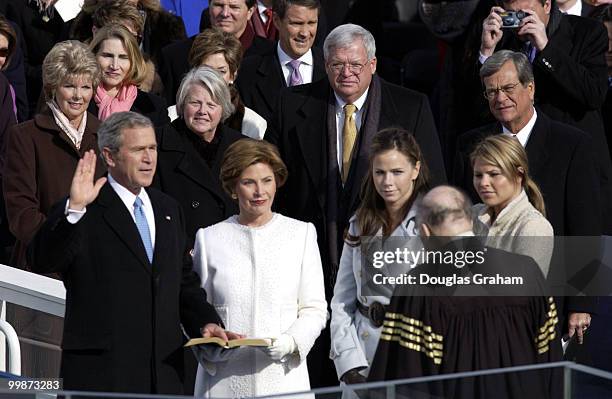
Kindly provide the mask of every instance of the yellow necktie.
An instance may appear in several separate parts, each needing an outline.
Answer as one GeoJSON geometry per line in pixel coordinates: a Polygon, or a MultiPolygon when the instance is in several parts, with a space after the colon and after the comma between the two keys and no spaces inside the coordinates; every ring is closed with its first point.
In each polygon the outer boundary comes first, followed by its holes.
{"type": "Polygon", "coordinates": [[[345,113],[342,137],[343,148],[342,157],[342,180],[344,184],[347,180],[350,168],[352,151],[356,139],[357,131],[356,123],[353,117],[357,109],[355,105],[351,104],[346,104],[344,107],[344,113],[345,113]]]}

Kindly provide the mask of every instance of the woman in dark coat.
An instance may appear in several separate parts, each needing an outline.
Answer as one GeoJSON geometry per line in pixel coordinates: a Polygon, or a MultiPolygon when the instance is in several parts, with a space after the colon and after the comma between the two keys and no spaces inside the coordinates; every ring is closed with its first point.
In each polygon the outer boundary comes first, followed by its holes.
{"type": "Polygon", "coordinates": [[[217,223],[238,212],[237,205],[223,190],[219,179],[220,165],[225,151],[230,144],[244,137],[238,132],[221,124],[234,112],[228,87],[223,78],[216,70],[208,67],[200,67],[189,72],[182,81],[177,96],[177,111],[180,117],[169,126],[161,131],[158,138],[158,162],[155,183],[163,191],[176,199],[182,206],[187,224],[188,239],[193,242],[197,229],[217,223]]]}
{"type": "MultiPolygon", "coordinates": [[[[25,252],[26,246],[44,222],[48,211],[59,200],[68,195],[74,171],[79,160],[86,151],[93,149],[97,152],[97,129],[100,121],[93,115],[86,112],[99,80],[99,68],[93,55],[85,45],[76,41],[60,42],[53,47],[43,62],[43,88],[47,109],[29,121],[11,127],[7,132],[6,157],[3,181],[3,188],[10,230],[17,239],[10,263],[14,266],[26,268],[25,252]]],[[[101,163],[97,175],[103,174],[105,169],[101,163]]]]}
{"type": "Polygon", "coordinates": [[[143,91],[138,87],[144,80],[146,76],[146,65],[137,43],[133,35],[123,27],[118,25],[108,25],[96,31],[90,46],[101,69],[101,83],[96,90],[94,97],[89,106],[89,111],[95,114],[102,121],[115,112],[124,111],[132,111],[140,113],[152,120],[153,124],[158,127],[168,124],[169,120],[165,101],[160,97],[143,91]]]}

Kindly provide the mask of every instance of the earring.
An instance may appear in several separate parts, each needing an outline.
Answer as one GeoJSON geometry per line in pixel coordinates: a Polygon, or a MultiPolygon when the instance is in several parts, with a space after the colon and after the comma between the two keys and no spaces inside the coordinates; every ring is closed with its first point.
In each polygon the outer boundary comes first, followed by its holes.
{"type": "Polygon", "coordinates": [[[232,193],[231,196],[231,198],[235,200],[239,198],[238,197],[235,193],[232,193]]]}

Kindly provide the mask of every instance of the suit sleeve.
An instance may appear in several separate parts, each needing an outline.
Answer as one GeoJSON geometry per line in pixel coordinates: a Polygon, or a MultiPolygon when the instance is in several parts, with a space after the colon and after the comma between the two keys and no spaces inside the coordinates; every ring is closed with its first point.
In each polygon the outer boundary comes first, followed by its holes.
{"type": "Polygon", "coordinates": [[[45,222],[36,234],[28,247],[28,263],[31,267],[33,272],[42,274],[55,273],[66,273],[80,250],[85,232],[81,231],[86,214],[75,224],[69,223],[65,215],[65,210],[67,198],[64,198],[52,207],[45,222]]]}
{"type": "Polygon", "coordinates": [[[574,236],[598,236],[602,234],[602,206],[600,184],[600,173],[593,157],[594,150],[592,140],[586,135],[582,135],[576,146],[568,170],[566,200],[566,209],[571,209],[567,214],[566,231],[565,235],[574,236]]]}
{"type": "Polygon", "coordinates": [[[14,125],[7,131],[6,158],[3,182],[3,188],[10,231],[14,234],[17,239],[27,243],[31,240],[36,232],[42,225],[47,217],[40,211],[40,204],[37,194],[36,150],[31,136],[20,129],[20,125],[14,125]]]}
{"type": "MultiPolygon", "coordinates": [[[[192,257],[188,246],[185,246],[183,259],[181,289],[180,298],[180,315],[181,321],[186,332],[192,338],[201,336],[200,329],[209,323],[213,323],[223,325],[222,321],[213,306],[207,300],[207,295],[205,291],[201,286],[202,279],[194,270],[192,257]]],[[[184,220],[182,211],[179,208],[180,214],[181,224],[184,230],[184,220]]]]}
{"type": "Polygon", "coordinates": [[[589,29],[580,29],[574,37],[573,46],[582,46],[583,51],[579,59],[568,54],[568,45],[562,45],[552,37],[546,47],[534,59],[533,66],[543,71],[553,79],[556,84],[572,98],[589,109],[596,110],[600,109],[605,100],[607,91],[607,68],[605,60],[605,55],[608,45],[607,32],[602,24],[594,23],[588,25],[589,29]]]}

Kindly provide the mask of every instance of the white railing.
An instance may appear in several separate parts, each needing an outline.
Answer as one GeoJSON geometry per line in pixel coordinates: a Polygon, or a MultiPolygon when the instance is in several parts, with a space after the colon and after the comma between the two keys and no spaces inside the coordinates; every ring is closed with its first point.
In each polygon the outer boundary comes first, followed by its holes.
{"type": "Polygon", "coordinates": [[[20,346],[15,330],[4,319],[5,302],[11,303],[60,317],[64,316],[66,292],[62,281],[43,276],[0,264],[0,331],[4,333],[4,337],[0,337],[0,370],[5,370],[17,375],[21,375],[21,365],[20,346]],[[8,368],[4,367],[6,363],[5,338],[8,345],[8,368]]]}

